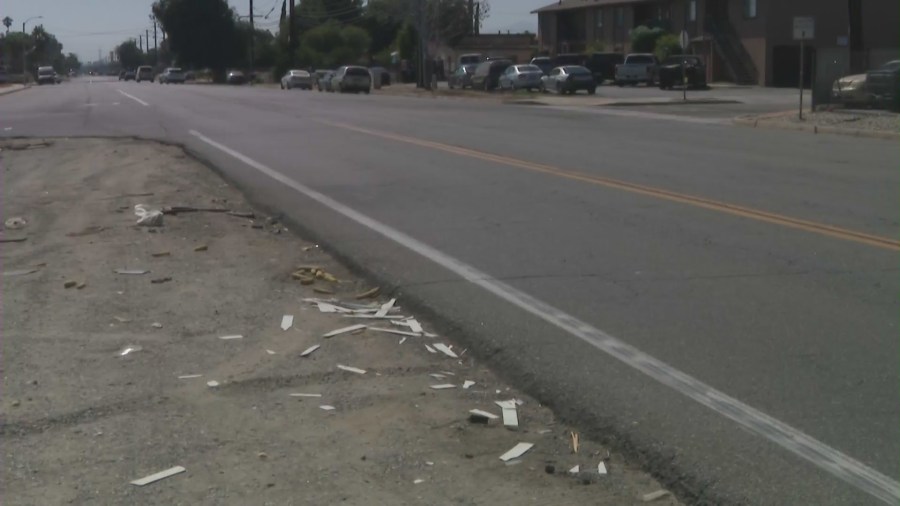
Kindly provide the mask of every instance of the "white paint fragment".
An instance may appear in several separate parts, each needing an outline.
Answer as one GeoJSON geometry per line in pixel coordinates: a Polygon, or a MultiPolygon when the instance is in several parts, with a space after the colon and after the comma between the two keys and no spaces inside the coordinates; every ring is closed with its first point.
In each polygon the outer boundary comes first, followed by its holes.
{"type": "Polygon", "coordinates": [[[332,411],[336,409],[334,406],[328,405],[320,405],[319,408],[325,411],[332,411]]]}
{"type": "Polygon", "coordinates": [[[436,373],[432,373],[428,375],[430,376],[437,379],[445,379],[447,376],[443,374],[436,373]]]}
{"type": "Polygon", "coordinates": [[[478,409],[473,409],[469,411],[469,413],[486,418],[492,420],[500,418],[496,415],[492,413],[478,409]]]}
{"type": "Polygon", "coordinates": [[[436,354],[437,352],[436,350],[427,344],[424,345],[429,353],[436,354]]]}
{"type": "Polygon", "coordinates": [[[366,374],[365,370],[353,367],[341,365],[340,364],[336,366],[342,370],[358,374],[366,374]]]}
{"type": "Polygon", "coordinates": [[[207,382],[208,387],[214,388],[219,386],[220,384],[219,382],[215,380],[212,380],[207,382]]]}
{"type": "Polygon", "coordinates": [[[598,474],[602,476],[608,475],[607,470],[607,469],[604,462],[601,461],[598,465],[598,474]]]}
{"type": "Polygon", "coordinates": [[[184,375],[178,376],[178,379],[193,379],[202,377],[202,374],[187,374],[189,375],[184,375]]]}
{"type": "Polygon", "coordinates": [[[292,397],[309,398],[321,398],[323,394],[311,393],[291,393],[288,395],[292,397]]]}
{"type": "Polygon", "coordinates": [[[131,481],[130,483],[137,486],[142,486],[170,477],[185,472],[185,468],[181,466],[176,466],[166,470],[138,479],[131,481]]]}
{"type": "Polygon", "coordinates": [[[357,330],[364,329],[368,326],[361,324],[340,328],[323,335],[324,338],[328,338],[345,333],[352,332],[357,330]]]}
{"type": "Polygon", "coordinates": [[[576,474],[580,472],[580,466],[578,465],[576,465],[570,469],[569,470],[568,472],[571,474],[576,474]]]}
{"type": "Polygon", "coordinates": [[[266,353],[270,355],[273,355],[278,354],[274,351],[269,349],[265,349],[266,353]]]}
{"type": "Polygon", "coordinates": [[[435,390],[439,390],[450,389],[456,388],[456,385],[452,384],[439,384],[437,385],[431,385],[430,388],[435,390]]]}
{"type": "Polygon", "coordinates": [[[388,313],[393,307],[396,302],[395,297],[389,301],[381,306],[381,308],[376,312],[374,316],[378,318],[381,318],[387,315],[388,313]]]}
{"type": "Polygon", "coordinates": [[[227,335],[225,336],[219,336],[219,339],[224,340],[230,340],[243,339],[244,335],[227,335]]]}
{"type": "Polygon", "coordinates": [[[393,329],[373,327],[368,328],[373,331],[390,333],[400,335],[414,337],[418,337],[422,334],[419,334],[412,332],[393,329]]]}
{"type": "Polygon", "coordinates": [[[410,319],[406,322],[412,332],[421,333],[423,332],[423,329],[420,323],[415,319],[410,319]]]}
{"type": "Polygon", "coordinates": [[[458,358],[457,354],[448,346],[442,343],[433,343],[433,348],[452,358],[458,358]]]}
{"type": "Polygon", "coordinates": [[[415,479],[413,483],[415,484],[419,484],[424,483],[425,480],[423,479],[415,479]]]}
{"type": "Polygon", "coordinates": [[[293,325],[294,317],[293,315],[285,315],[282,317],[281,328],[284,332],[285,331],[289,330],[293,325]]]}
{"type": "Polygon", "coordinates": [[[515,446],[504,454],[500,456],[500,460],[506,462],[510,460],[518,458],[522,456],[534,446],[532,443],[528,443],[520,442],[515,446]]]}
{"type": "Polygon", "coordinates": [[[311,346],[305,350],[299,355],[302,357],[307,357],[320,348],[320,345],[316,344],[316,345],[311,346]]]}
{"type": "Polygon", "coordinates": [[[468,389],[472,386],[475,385],[475,381],[465,380],[462,387],[464,389],[468,389]]]}

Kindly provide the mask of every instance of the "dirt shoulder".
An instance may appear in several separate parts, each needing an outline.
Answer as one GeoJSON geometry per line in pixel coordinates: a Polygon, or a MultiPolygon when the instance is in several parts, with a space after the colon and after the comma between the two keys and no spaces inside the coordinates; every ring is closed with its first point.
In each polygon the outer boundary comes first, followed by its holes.
{"type": "Polygon", "coordinates": [[[813,133],[823,133],[885,139],[890,140],[900,140],[900,115],[885,111],[863,111],[845,110],[823,111],[804,113],[804,119],[800,119],[797,110],[757,115],[751,115],[735,118],[734,122],[739,125],[760,128],[771,128],[789,130],[807,131],[813,133]]]}
{"type": "MultiPolygon", "coordinates": [[[[594,442],[582,440],[577,455],[571,449],[571,429],[556,421],[552,413],[499,379],[456,346],[457,359],[425,346],[454,344],[444,336],[402,335],[370,330],[324,338],[323,334],[355,323],[410,332],[418,329],[381,320],[348,318],[346,313],[326,313],[305,298],[334,298],[342,308],[372,312],[396,296],[390,316],[410,316],[399,293],[356,299],[369,288],[316,246],[303,241],[270,217],[195,211],[163,216],[163,227],[137,227],[134,207],[192,206],[254,212],[240,193],[175,147],[133,140],[86,139],[0,142],[4,178],[4,220],[22,216],[26,224],[9,222],[2,239],[3,298],[2,425],[4,500],[9,505],[100,504],[468,504],[644,504],[644,495],[662,488],[652,478],[594,442]],[[495,401],[518,399],[519,431],[507,430],[500,419],[484,424],[469,421],[470,409],[502,414],[495,401]],[[186,472],[140,487],[130,481],[180,465],[186,472]],[[504,463],[499,457],[522,441],[535,446],[521,457],[504,463]],[[301,264],[322,270],[312,285],[298,279],[301,264]],[[365,375],[337,368],[338,364],[366,370],[365,375]],[[293,315],[292,326],[283,331],[283,315],[293,315]],[[597,472],[600,461],[609,470],[605,477],[597,472]],[[301,354],[316,344],[321,347],[304,358],[301,354]],[[454,389],[434,390],[438,384],[454,384],[454,389]],[[567,473],[580,464],[580,475],[567,473]],[[143,275],[115,271],[149,271],[143,275]]],[[[669,495],[653,504],[677,504],[669,495]]],[[[433,327],[420,319],[426,333],[433,327]]]]}

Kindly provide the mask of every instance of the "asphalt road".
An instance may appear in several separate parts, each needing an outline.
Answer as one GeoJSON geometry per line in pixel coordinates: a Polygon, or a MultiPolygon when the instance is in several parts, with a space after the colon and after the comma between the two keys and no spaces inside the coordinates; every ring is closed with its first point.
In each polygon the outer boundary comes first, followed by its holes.
{"type": "Polygon", "coordinates": [[[468,101],[329,94],[255,87],[179,86],[77,80],[60,86],[34,88],[0,97],[0,136],[141,136],[183,144],[263,204],[278,211],[368,275],[392,286],[443,323],[443,332],[459,340],[590,435],[615,444],[693,502],[710,504],[819,505],[897,504],[900,456],[897,317],[898,145],[887,141],[735,127],[719,118],[682,111],[659,113],[589,111],[468,101]]]}

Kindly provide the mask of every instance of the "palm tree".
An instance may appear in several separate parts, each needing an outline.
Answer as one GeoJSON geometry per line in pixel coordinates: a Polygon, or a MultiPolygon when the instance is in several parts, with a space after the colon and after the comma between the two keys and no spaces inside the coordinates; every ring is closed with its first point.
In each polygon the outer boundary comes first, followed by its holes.
{"type": "Polygon", "coordinates": [[[3,18],[2,22],[3,24],[6,28],[6,32],[8,35],[10,27],[13,23],[13,19],[8,16],[7,16],[3,18]]]}

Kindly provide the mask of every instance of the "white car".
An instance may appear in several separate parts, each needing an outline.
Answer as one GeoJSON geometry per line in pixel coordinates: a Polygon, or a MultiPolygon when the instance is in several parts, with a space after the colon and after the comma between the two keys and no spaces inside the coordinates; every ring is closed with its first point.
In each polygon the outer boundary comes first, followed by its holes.
{"type": "Polygon", "coordinates": [[[652,86],[656,80],[658,69],[658,62],[654,54],[647,53],[637,53],[626,55],[624,62],[615,66],[615,70],[614,81],[616,85],[621,86],[628,84],[646,83],[648,86],[652,86]]]}
{"type": "Polygon", "coordinates": [[[184,73],[181,68],[172,67],[165,69],[165,71],[158,76],[158,83],[163,84],[179,83],[183,84],[185,81],[185,77],[184,73]]]}
{"type": "Polygon", "coordinates": [[[281,79],[281,89],[285,89],[289,90],[293,88],[298,88],[307,90],[311,90],[313,86],[313,79],[310,73],[304,70],[289,70],[281,79]]]}
{"type": "Polygon", "coordinates": [[[369,94],[372,82],[371,76],[367,68],[358,66],[345,66],[338,69],[333,78],[331,86],[334,90],[341,93],[354,92],[358,93],[361,92],[369,94]]]}

